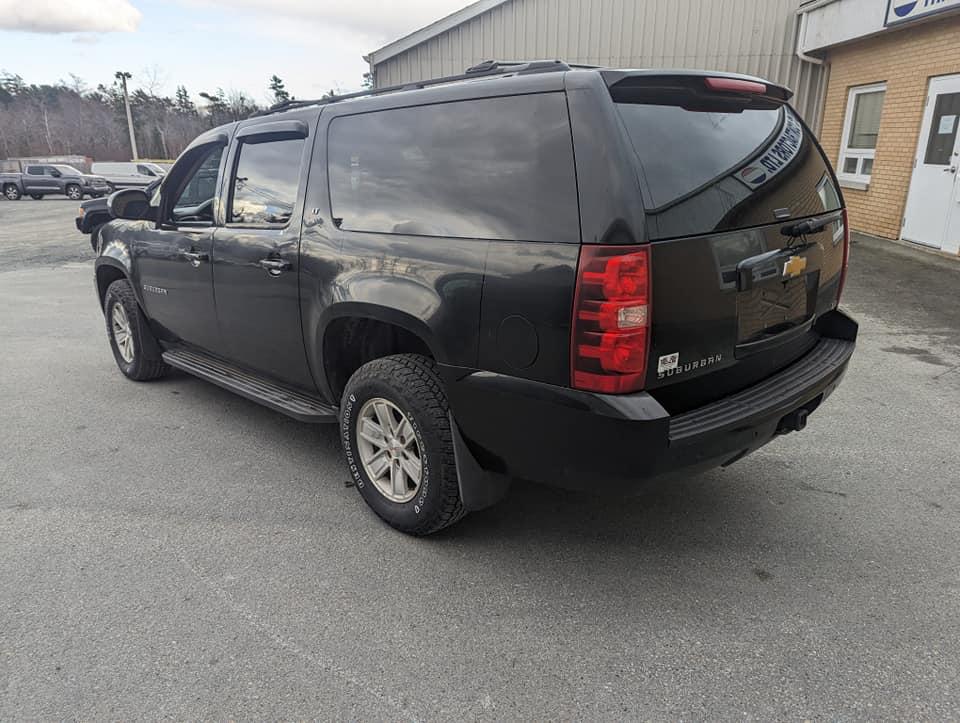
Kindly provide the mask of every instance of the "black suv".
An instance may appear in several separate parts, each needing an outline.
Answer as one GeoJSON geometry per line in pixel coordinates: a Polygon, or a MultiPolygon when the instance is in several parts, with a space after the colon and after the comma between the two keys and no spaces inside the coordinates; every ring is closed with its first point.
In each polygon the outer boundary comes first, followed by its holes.
{"type": "Polygon", "coordinates": [[[613,70],[546,61],[522,64],[486,63],[456,77],[320,101],[287,102],[270,113],[209,131],[191,143],[151,198],[139,190],[117,191],[109,201],[116,220],[102,229],[95,279],[114,356],[124,375],[137,381],[158,378],[174,366],[306,422],[339,422],[346,462],[361,496],[384,520],[405,533],[429,534],[501,499],[513,478],[597,491],[632,491],[654,477],[732,463],[783,433],[804,428],[808,416],[838,385],[854,349],[858,325],[837,309],[847,265],[848,237],[843,201],[833,172],[815,138],[788,104],[789,90],[756,78],[713,72],[613,70]]]}

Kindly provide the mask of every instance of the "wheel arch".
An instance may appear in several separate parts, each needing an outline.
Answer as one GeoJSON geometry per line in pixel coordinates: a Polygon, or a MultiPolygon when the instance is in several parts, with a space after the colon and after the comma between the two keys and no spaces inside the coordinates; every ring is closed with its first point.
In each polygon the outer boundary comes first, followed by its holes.
{"type": "Polygon", "coordinates": [[[315,372],[316,380],[321,389],[334,403],[338,403],[349,377],[362,365],[375,359],[395,354],[410,353],[420,354],[442,363],[445,359],[445,355],[436,337],[424,321],[400,310],[366,302],[342,302],[329,308],[323,317],[317,335],[317,350],[315,372]]]}
{"type": "Polygon", "coordinates": [[[109,256],[100,256],[95,262],[95,278],[99,303],[103,310],[107,290],[113,282],[122,279],[130,281],[134,296],[142,309],[143,307],[143,300],[139,289],[132,283],[129,268],[119,259],[109,256]]]}

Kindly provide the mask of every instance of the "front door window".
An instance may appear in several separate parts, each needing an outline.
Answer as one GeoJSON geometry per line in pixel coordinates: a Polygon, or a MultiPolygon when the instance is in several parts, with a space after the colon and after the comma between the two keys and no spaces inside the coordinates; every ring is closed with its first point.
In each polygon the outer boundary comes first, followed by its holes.
{"type": "Polygon", "coordinates": [[[218,146],[211,149],[180,190],[172,206],[171,221],[178,226],[213,226],[218,176],[224,147],[218,146]]]}

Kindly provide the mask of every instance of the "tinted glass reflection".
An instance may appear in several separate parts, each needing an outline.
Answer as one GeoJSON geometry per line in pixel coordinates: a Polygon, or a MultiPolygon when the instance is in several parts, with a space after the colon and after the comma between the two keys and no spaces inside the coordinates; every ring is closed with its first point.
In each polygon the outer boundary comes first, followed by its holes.
{"type": "Polygon", "coordinates": [[[206,157],[182,189],[174,204],[173,213],[173,220],[178,222],[193,221],[213,222],[213,206],[211,202],[216,194],[220,163],[225,147],[218,146],[211,149],[206,157]]]}
{"type": "Polygon", "coordinates": [[[651,239],[670,238],[775,223],[782,217],[799,218],[838,209],[838,193],[821,194],[817,191],[825,176],[832,186],[826,162],[793,111],[786,107],[748,108],[713,112],[701,106],[694,111],[674,104],[622,103],[616,104],[640,164],[641,180],[651,239]]]}
{"type": "Polygon", "coordinates": [[[234,178],[231,206],[228,218],[228,223],[245,224],[272,224],[283,225],[289,222],[296,202],[304,140],[296,139],[253,144],[242,144],[234,178]]]}
{"type": "Polygon", "coordinates": [[[329,139],[329,163],[332,209],[344,230],[486,239],[574,242],[579,241],[579,221],[570,130],[563,95],[554,93],[516,97],[474,100],[412,108],[394,109],[338,118],[331,123],[329,139]]]}

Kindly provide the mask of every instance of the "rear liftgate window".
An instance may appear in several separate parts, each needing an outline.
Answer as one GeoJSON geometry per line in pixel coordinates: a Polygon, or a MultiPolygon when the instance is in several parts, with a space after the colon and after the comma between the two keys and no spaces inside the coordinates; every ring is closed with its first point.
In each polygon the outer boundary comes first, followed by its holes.
{"type": "Polygon", "coordinates": [[[769,224],[785,218],[800,218],[840,208],[827,163],[793,111],[786,105],[764,96],[708,92],[703,78],[685,78],[672,83],[669,79],[628,79],[610,89],[638,162],[651,239],[674,238],[769,224]]]}
{"type": "Polygon", "coordinates": [[[579,221],[570,128],[563,94],[552,93],[465,101],[380,111],[337,118],[331,123],[329,135],[329,171],[333,216],[343,230],[463,238],[578,243],[579,221]]]}

